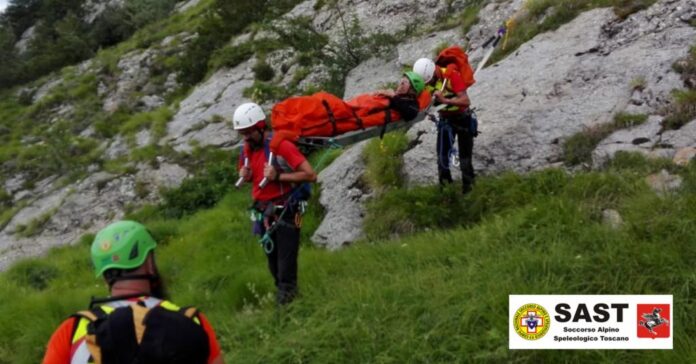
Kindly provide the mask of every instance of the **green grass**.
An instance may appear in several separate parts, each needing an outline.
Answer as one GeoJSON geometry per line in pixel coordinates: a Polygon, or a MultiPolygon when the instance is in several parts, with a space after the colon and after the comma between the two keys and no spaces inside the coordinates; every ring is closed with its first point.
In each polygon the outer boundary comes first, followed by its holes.
{"type": "Polygon", "coordinates": [[[392,132],[384,135],[384,139],[375,138],[369,142],[363,151],[363,158],[366,163],[366,169],[364,178],[369,186],[373,189],[379,191],[391,188],[400,187],[402,184],[402,168],[403,162],[401,156],[406,150],[408,146],[408,139],[404,132],[392,132]]]}
{"type": "Polygon", "coordinates": [[[163,136],[166,131],[166,124],[172,118],[173,114],[172,110],[166,106],[161,106],[163,107],[147,112],[136,113],[130,116],[120,127],[120,133],[127,135],[132,135],[143,129],[152,128],[159,137],[163,136]]]}
{"type": "MultiPolygon", "coordinates": [[[[643,183],[644,176],[662,165],[626,154],[602,172],[582,173],[572,177],[556,169],[523,176],[513,174],[481,178],[472,193],[464,197],[450,191],[439,196],[437,188],[417,190],[397,203],[384,205],[379,213],[389,215],[425,200],[432,206],[423,206],[418,215],[437,215],[398,240],[371,239],[339,252],[330,252],[305,244],[299,257],[301,297],[286,310],[276,311],[268,296],[274,291],[261,249],[251,235],[246,208],[249,203],[248,188],[229,192],[216,206],[176,219],[163,218],[153,207],[141,210],[138,218],[145,222],[159,242],[158,261],[177,304],[195,304],[207,314],[215,327],[228,362],[258,363],[465,362],[691,362],[696,359],[696,324],[693,286],[696,282],[691,263],[696,259],[696,165],[672,169],[686,180],[681,191],[660,198],[643,183]],[[507,300],[510,293],[605,294],[674,294],[674,351],[508,351],[507,346],[507,300]],[[599,222],[603,207],[618,210],[626,223],[616,231],[599,222]],[[437,198],[455,209],[451,211],[430,201],[437,198]],[[445,228],[437,225],[443,215],[451,220],[445,228]],[[460,202],[446,201],[449,193],[460,202]]],[[[15,363],[37,363],[53,329],[70,313],[85,308],[91,295],[105,295],[104,285],[89,272],[88,247],[92,236],[86,236],[74,246],[54,249],[43,258],[27,260],[0,274],[0,352],[4,361],[15,363]]],[[[309,235],[315,226],[305,226],[309,235]]]]}
{"type": "Polygon", "coordinates": [[[620,129],[628,128],[642,124],[647,121],[648,117],[644,114],[631,114],[622,112],[614,115],[614,120],[610,123],[601,124],[586,128],[582,131],[566,139],[563,145],[565,163],[570,166],[590,163],[592,158],[592,153],[599,143],[614,132],[620,129]]]}

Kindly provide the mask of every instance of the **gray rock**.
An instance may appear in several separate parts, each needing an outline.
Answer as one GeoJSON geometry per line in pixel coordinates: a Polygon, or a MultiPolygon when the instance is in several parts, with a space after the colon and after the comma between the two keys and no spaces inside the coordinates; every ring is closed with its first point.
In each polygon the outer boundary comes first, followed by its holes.
{"type": "Polygon", "coordinates": [[[21,201],[31,198],[33,196],[31,192],[31,191],[26,190],[22,190],[20,191],[19,191],[13,195],[13,200],[15,203],[21,201]]]}
{"type": "Polygon", "coordinates": [[[15,44],[15,48],[20,56],[27,51],[29,46],[31,42],[34,38],[36,33],[36,25],[33,25],[25,30],[22,34],[20,38],[15,44]]]}
{"type": "Polygon", "coordinates": [[[179,88],[179,84],[177,80],[177,76],[178,77],[176,73],[170,73],[167,77],[165,82],[163,86],[164,86],[165,90],[166,93],[169,94],[173,92],[177,89],[179,88]]]}
{"type": "Polygon", "coordinates": [[[677,175],[673,175],[663,169],[660,173],[654,174],[649,176],[645,179],[647,184],[657,193],[661,195],[677,190],[681,187],[683,180],[681,176],[677,175]]]}
{"type": "Polygon", "coordinates": [[[55,176],[38,183],[34,191],[42,197],[35,200],[17,213],[0,234],[0,271],[4,270],[15,260],[25,257],[38,255],[53,247],[76,242],[79,237],[88,232],[95,232],[108,224],[123,217],[126,206],[132,205],[136,207],[144,203],[154,203],[158,198],[157,190],[162,187],[171,188],[179,185],[187,176],[188,172],[178,165],[161,162],[157,169],[143,163],[136,167],[141,169],[134,175],[119,176],[99,171],[71,186],[55,189],[55,176]],[[19,225],[25,225],[45,215],[49,215],[38,234],[30,238],[22,238],[13,233],[19,225]],[[139,181],[145,184],[144,188],[150,193],[143,197],[137,187],[139,181]]]}
{"type": "Polygon", "coordinates": [[[46,214],[51,214],[51,212],[62,205],[66,197],[70,192],[69,188],[66,187],[49,194],[42,198],[36,200],[24,208],[17,212],[2,231],[9,234],[15,233],[19,225],[28,226],[32,221],[40,218],[46,214]]]}
{"type": "Polygon", "coordinates": [[[128,155],[130,149],[129,148],[126,141],[122,136],[119,135],[111,141],[104,153],[104,157],[107,159],[115,159],[123,156],[128,155]]]}
{"type": "Polygon", "coordinates": [[[143,111],[148,111],[153,110],[165,104],[164,100],[161,96],[155,95],[147,95],[140,98],[139,102],[141,107],[139,108],[143,111]]]}
{"type": "MultiPolygon", "coordinates": [[[[209,123],[216,115],[231,119],[236,107],[242,103],[251,101],[243,96],[243,90],[253,84],[251,68],[251,62],[247,61],[232,69],[219,70],[206,81],[195,88],[191,94],[181,102],[179,110],[167,127],[167,136],[164,141],[168,141],[177,148],[188,148],[181,146],[189,143],[201,128],[201,123],[209,123]],[[186,136],[193,131],[194,135],[186,136]]],[[[238,139],[235,133],[225,133],[220,138],[227,138],[223,143],[235,143],[238,139]]],[[[209,140],[201,139],[201,145],[209,145],[209,140]]],[[[213,126],[208,131],[213,129],[222,130],[221,126],[213,126]]],[[[214,143],[222,143],[218,138],[214,143]]]]}
{"type": "Polygon", "coordinates": [[[117,66],[120,71],[116,85],[115,90],[106,96],[103,103],[103,109],[108,112],[113,112],[122,106],[132,106],[130,98],[133,93],[148,83],[152,64],[155,60],[157,52],[151,48],[143,51],[139,50],[133,51],[123,56],[119,61],[117,66]]]}
{"type": "Polygon", "coordinates": [[[602,222],[607,225],[613,229],[619,229],[623,224],[623,220],[621,216],[618,211],[611,209],[606,209],[602,211],[602,222]]]}
{"type": "Polygon", "coordinates": [[[357,240],[363,236],[363,222],[365,215],[364,201],[368,198],[370,194],[363,185],[361,180],[365,166],[362,156],[362,152],[368,141],[364,141],[347,149],[329,166],[320,173],[318,179],[322,187],[319,201],[326,211],[325,217],[311,239],[315,244],[333,250],[340,248],[357,240]]]}
{"type": "MultiPolygon", "coordinates": [[[[527,13],[524,9],[526,0],[512,0],[514,1],[495,2],[491,2],[481,9],[478,16],[480,20],[477,24],[474,24],[466,35],[465,39],[468,39],[468,50],[469,60],[472,66],[476,68],[488,49],[483,49],[482,46],[489,38],[496,35],[499,28],[509,19],[514,16],[522,17],[527,13]]],[[[513,27],[512,32],[516,31],[513,27]]]]}
{"type": "Polygon", "coordinates": [[[10,177],[4,181],[4,187],[7,192],[11,195],[21,190],[26,182],[26,176],[23,172],[10,177]]]}
{"type": "Polygon", "coordinates": [[[84,138],[88,138],[93,137],[96,135],[96,131],[93,125],[90,125],[81,132],[80,132],[79,136],[84,138]]]}
{"type": "Polygon", "coordinates": [[[402,43],[397,47],[398,59],[397,61],[399,66],[411,66],[420,58],[429,58],[434,60],[436,55],[435,51],[440,44],[445,43],[452,45],[457,44],[461,45],[464,40],[459,29],[455,28],[449,30],[432,33],[425,36],[402,43]]]}
{"type": "Polygon", "coordinates": [[[676,165],[687,166],[690,162],[696,158],[696,147],[686,147],[680,149],[676,152],[674,156],[673,161],[676,165]]]}
{"type": "Polygon", "coordinates": [[[383,89],[385,84],[392,83],[398,83],[400,79],[401,70],[393,60],[385,60],[378,58],[373,58],[364,62],[357,67],[350,71],[346,78],[346,85],[344,95],[344,99],[349,99],[359,94],[383,89]]]}
{"type": "Polygon", "coordinates": [[[94,22],[101,14],[109,8],[115,8],[124,7],[126,0],[87,0],[83,5],[84,14],[83,19],[86,23],[90,24],[94,22]]]}
{"type": "Polygon", "coordinates": [[[57,79],[50,80],[37,89],[33,96],[32,101],[35,103],[43,99],[47,95],[54,89],[64,81],[61,78],[57,79]]]}
{"type": "Polygon", "coordinates": [[[88,59],[78,64],[76,68],[77,75],[81,75],[91,70],[92,69],[93,61],[92,59],[88,59]]]}
{"type": "Polygon", "coordinates": [[[147,129],[143,129],[138,132],[135,137],[136,145],[138,148],[146,146],[150,144],[151,142],[152,137],[152,133],[148,130],[147,129]]]}
{"type": "Polygon", "coordinates": [[[144,189],[149,193],[141,197],[148,201],[157,201],[160,189],[167,189],[176,187],[180,185],[184,179],[188,177],[188,171],[182,167],[176,164],[166,163],[160,163],[156,169],[147,164],[142,163],[137,165],[138,171],[135,176],[137,183],[145,183],[144,189]]]}
{"type": "Polygon", "coordinates": [[[203,128],[197,131],[193,131],[178,139],[174,147],[175,150],[179,152],[188,152],[192,151],[191,145],[193,144],[201,146],[230,147],[238,143],[240,139],[239,135],[234,130],[230,124],[222,122],[224,123],[212,123],[208,124],[203,128]]]}
{"type": "Polygon", "coordinates": [[[661,143],[665,145],[671,146],[673,148],[683,148],[692,146],[696,146],[696,120],[694,120],[676,130],[669,130],[662,133],[661,143]]]}
{"type": "Polygon", "coordinates": [[[189,1],[184,1],[177,4],[175,8],[175,12],[182,13],[191,8],[195,6],[199,3],[200,3],[200,0],[187,0],[189,1]]]}
{"type": "Polygon", "coordinates": [[[626,129],[616,131],[599,143],[592,156],[592,165],[595,169],[600,168],[608,161],[613,158],[618,151],[637,152],[647,156],[649,155],[660,141],[660,136],[662,117],[658,116],[650,116],[647,122],[641,125],[626,129]]]}

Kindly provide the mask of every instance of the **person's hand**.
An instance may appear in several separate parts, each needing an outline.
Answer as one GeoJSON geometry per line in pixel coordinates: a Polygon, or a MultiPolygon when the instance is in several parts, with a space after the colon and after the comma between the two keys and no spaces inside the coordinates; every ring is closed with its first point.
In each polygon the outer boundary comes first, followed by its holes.
{"type": "Polygon", "coordinates": [[[379,96],[390,98],[394,96],[395,94],[396,93],[392,90],[378,90],[374,92],[374,95],[379,96]]]}
{"type": "Polygon", "coordinates": [[[447,100],[442,94],[442,91],[438,91],[440,90],[433,92],[433,95],[438,102],[442,103],[446,103],[446,99],[447,100]]]}
{"type": "Polygon", "coordinates": [[[244,167],[244,166],[239,170],[239,174],[241,178],[243,178],[244,181],[250,181],[252,176],[251,171],[249,167],[244,167]]]}
{"type": "Polygon", "coordinates": [[[278,173],[274,167],[275,166],[270,165],[266,165],[264,168],[264,177],[268,179],[270,181],[276,181],[276,180],[278,173]]]}

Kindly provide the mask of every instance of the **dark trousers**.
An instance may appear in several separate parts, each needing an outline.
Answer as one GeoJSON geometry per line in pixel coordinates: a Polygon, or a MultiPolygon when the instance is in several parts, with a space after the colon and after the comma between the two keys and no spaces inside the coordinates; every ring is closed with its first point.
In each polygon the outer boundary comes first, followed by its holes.
{"type": "Polygon", "coordinates": [[[274,279],[275,284],[278,290],[277,295],[277,301],[281,304],[286,304],[291,302],[298,292],[297,285],[297,276],[298,266],[297,262],[300,245],[300,230],[295,223],[295,213],[291,211],[287,211],[275,229],[270,235],[274,243],[273,249],[270,253],[266,253],[269,269],[274,279]]]}
{"type": "Polygon", "coordinates": [[[474,139],[474,135],[470,131],[469,120],[468,116],[463,115],[454,117],[441,117],[438,126],[437,145],[436,145],[438,157],[438,175],[440,184],[452,183],[453,181],[450,169],[450,163],[449,158],[453,145],[453,139],[456,138],[458,143],[458,153],[462,175],[462,184],[463,192],[466,193],[470,191],[475,179],[475,174],[472,161],[474,139]]]}

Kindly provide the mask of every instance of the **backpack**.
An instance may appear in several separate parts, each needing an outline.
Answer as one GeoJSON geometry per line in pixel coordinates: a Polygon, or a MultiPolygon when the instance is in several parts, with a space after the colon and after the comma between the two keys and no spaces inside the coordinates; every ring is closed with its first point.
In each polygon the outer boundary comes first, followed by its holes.
{"type": "Polygon", "coordinates": [[[81,318],[89,321],[85,339],[92,361],[97,364],[130,364],[139,363],[156,364],[173,363],[190,364],[207,363],[209,352],[208,337],[199,320],[197,310],[192,307],[186,307],[176,310],[166,308],[161,305],[150,308],[146,307],[141,301],[132,305],[114,308],[107,306],[100,306],[87,311],[81,311],[76,314],[76,330],[81,318]]]}
{"type": "Polygon", "coordinates": [[[450,72],[458,72],[461,76],[467,88],[475,83],[473,68],[470,66],[466,52],[456,45],[455,46],[451,46],[442,50],[436,58],[435,62],[437,66],[447,68],[443,75],[445,79],[450,72]]]}

